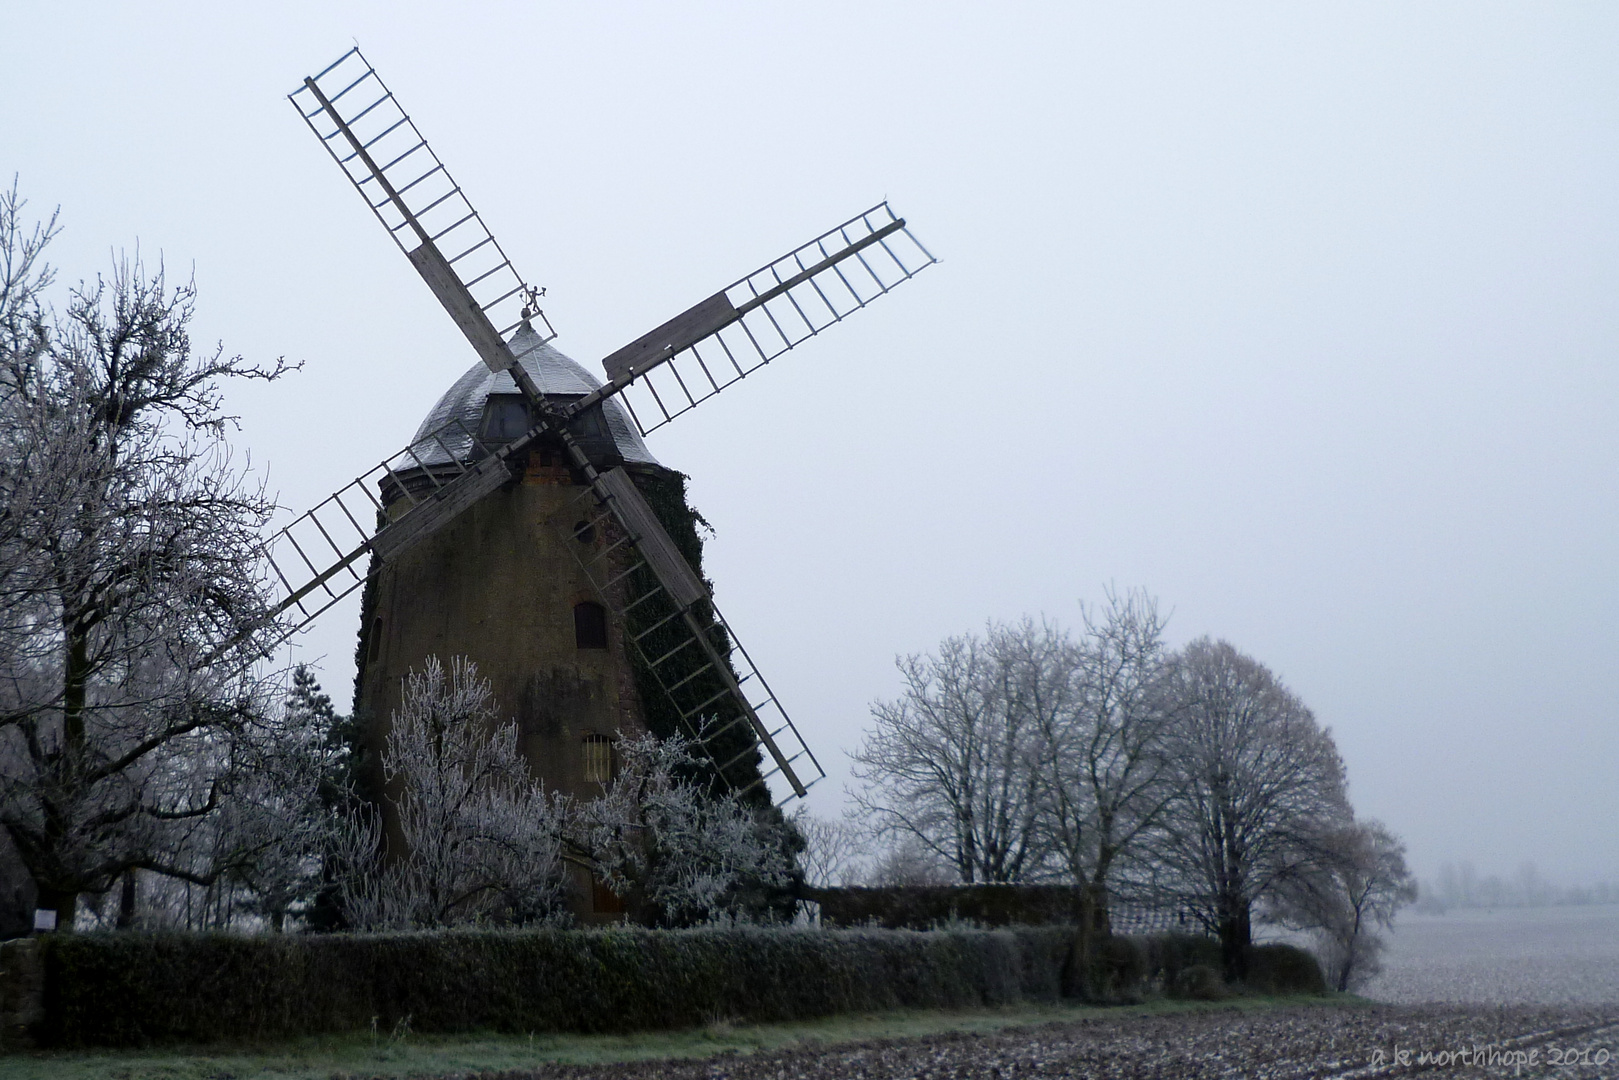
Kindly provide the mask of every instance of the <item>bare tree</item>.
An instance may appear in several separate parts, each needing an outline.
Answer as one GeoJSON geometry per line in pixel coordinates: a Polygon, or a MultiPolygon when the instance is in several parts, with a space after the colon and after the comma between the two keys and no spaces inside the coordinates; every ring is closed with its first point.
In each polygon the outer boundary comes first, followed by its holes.
{"type": "Polygon", "coordinates": [[[372,807],[351,809],[340,835],[337,862],[347,868],[346,911],[351,925],[360,929],[436,927],[489,919],[532,921],[557,914],[563,907],[567,882],[561,849],[566,801],[549,795],[531,778],[518,748],[516,723],[496,724],[490,685],[469,660],[454,658],[448,675],[436,657],[429,657],[422,672],[410,672],[382,754],[383,774],[397,822],[397,845],[384,852],[383,821],[372,807]]]}
{"type": "Polygon", "coordinates": [[[1188,644],[1169,666],[1167,687],[1176,716],[1171,751],[1177,774],[1177,792],[1164,817],[1164,837],[1156,849],[1158,885],[1220,939],[1227,978],[1244,979],[1254,906],[1274,893],[1296,865],[1319,862],[1326,850],[1326,838],[1352,820],[1345,794],[1345,770],[1329,732],[1320,728],[1311,712],[1262,665],[1227,643],[1203,638],[1188,644]]]}
{"type": "Polygon", "coordinates": [[[886,839],[886,844],[873,852],[869,865],[864,868],[862,885],[879,888],[927,887],[952,885],[952,867],[941,858],[938,852],[911,833],[892,833],[886,839]]]}
{"type": "Polygon", "coordinates": [[[195,286],[171,287],[137,260],[120,260],[110,278],[74,289],[60,318],[42,300],[51,275],[41,258],[53,226],[25,230],[15,189],[0,201],[0,452],[0,817],[39,888],[40,903],[70,927],[80,892],[102,892],[133,867],[186,878],[196,876],[183,850],[187,835],[219,808],[240,739],[248,738],[267,707],[266,684],[253,666],[272,632],[257,546],[274,503],[233,464],[224,437],[235,419],[223,411],[220,384],[234,378],[274,379],[287,369],[280,363],[263,370],[222,352],[194,352],[188,330],[194,309],[195,286]]]}
{"type": "Polygon", "coordinates": [[[792,866],[773,814],[745,804],[734,794],[713,795],[690,779],[702,765],[692,745],[679,735],[664,739],[645,734],[617,739],[618,773],[600,796],[572,807],[567,832],[571,850],[589,864],[598,879],[623,898],[652,906],[642,914],[675,926],[708,921],[724,916],[749,916],[767,911],[766,894],[787,886],[792,866]]]}
{"type": "Polygon", "coordinates": [[[790,822],[805,842],[805,847],[799,858],[800,869],[807,885],[824,887],[851,886],[861,878],[864,867],[864,856],[872,841],[868,831],[849,818],[830,819],[817,816],[802,806],[791,817],[790,822]]]}
{"type": "Polygon", "coordinates": [[[1144,592],[1108,592],[1103,609],[1082,608],[1085,628],[1078,642],[1047,625],[1038,627],[1027,621],[1014,633],[1003,635],[1000,647],[1013,658],[1007,665],[1019,673],[1017,698],[1031,716],[1039,733],[1037,763],[1041,783],[1042,823],[1054,858],[1077,888],[1080,955],[1089,956],[1094,939],[1110,934],[1110,899],[1119,886],[1120,874],[1135,870],[1176,789],[1167,743],[1169,716],[1164,691],[1163,621],[1155,601],[1144,592]]]}
{"type": "Polygon", "coordinates": [[[1271,918],[1293,928],[1315,932],[1326,964],[1330,984],[1343,992],[1363,984],[1381,971],[1380,957],[1385,943],[1376,930],[1391,929],[1397,912],[1417,898],[1417,887],[1406,865],[1404,844],[1379,821],[1364,821],[1331,832],[1322,838],[1321,851],[1315,860],[1282,880],[1272,901],[1271,918]]]}
{"type": "Polygon", "coordinates": [[[989,642],[972,635],[945,639],[936,656],[913,655],[896,661],[907,685],[899,700],[873,705],[874,727],[853,757],[855,777],[865,783],[854,799],[881,836],[911,836],[950,865],[962,883],[1016,881],[1039,866],[1043,857],[1038,826],[1039,800],[1034,764],[1036,729],[1028,713],[1012,696],[1019,673],[1008,669],[993,642],[1006,632],[992,625],[989,642]]]}

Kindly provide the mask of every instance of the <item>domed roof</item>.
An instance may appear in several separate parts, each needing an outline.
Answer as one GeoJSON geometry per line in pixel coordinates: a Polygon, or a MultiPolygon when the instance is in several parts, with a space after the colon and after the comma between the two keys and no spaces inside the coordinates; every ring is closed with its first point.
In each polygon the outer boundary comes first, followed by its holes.
{"type": "MultiPolygon", "coordinates": [[[[450,464],[452,455],[464,461],[473,457],[471,432],[478,432],[484,420],[486,400],[495,395],[521,395],[509,372],[493,373],[481,362],[470,367],[439,400],[420,425],[411,444],[422,465],[450,464]]],[[[508,343],[539,388],[549,399],[574,400],[599,388],[603,383],[582,366],[541,339],[526,323],[511,336],[508,343]]],[[[600,407],[605,430],[578,435],[593,463],[611,465],[619,461],[597,459],[615,457],[626,463],[657,464],[620,402],[610,397],[600,407]]]]}

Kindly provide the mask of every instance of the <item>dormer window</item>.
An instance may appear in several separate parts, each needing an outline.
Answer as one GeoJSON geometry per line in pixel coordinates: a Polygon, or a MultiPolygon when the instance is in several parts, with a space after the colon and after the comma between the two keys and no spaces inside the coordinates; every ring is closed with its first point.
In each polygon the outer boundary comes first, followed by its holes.
{"type": "Polygon", "coordinates": [[[585,438],[608,438],[609,434],[602,412],[602,406],[598,404],[574,417],[571,427],[576,437],[585,438]]]}
{"type": "Polygon", "coordinates": [[[523,435],[531,427],[527,403],[521,395],[491,395],[486,402],[480,438],[489,443],[499,446],[523,435]]]}

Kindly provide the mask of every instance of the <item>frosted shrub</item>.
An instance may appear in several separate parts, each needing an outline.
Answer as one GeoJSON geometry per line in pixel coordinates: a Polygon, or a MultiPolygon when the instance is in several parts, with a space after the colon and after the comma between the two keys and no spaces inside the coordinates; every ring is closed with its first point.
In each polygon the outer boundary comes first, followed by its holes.
{"type": "Polygon", "coordinates": [[[553,914],[561,908],[566,884],[560,836],[567,803],[532,780],[517,747],[516,724],[496,725],[489,685],[463,657],[453,660],[448,676],[439,660],[430,656],[422,673],[410,673],[383,752],[383,776],[397,811],[399,850],[387,850],[377,813],[367,806],[350,813],[336,859],[348,871],[347,918],[358,929],[378,929],[444,926],[493,919],[528,921],[553,914]]]}

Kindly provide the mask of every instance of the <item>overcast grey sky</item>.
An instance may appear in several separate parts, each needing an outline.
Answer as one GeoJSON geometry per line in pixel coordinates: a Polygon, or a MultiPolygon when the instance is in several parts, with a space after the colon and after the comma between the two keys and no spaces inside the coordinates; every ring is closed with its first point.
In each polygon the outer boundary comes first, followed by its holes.
{"type": "MultiPolygon", "coordinates": [[[[661,460],[690,474],[693,501],[716,527],[708,564],[720,604],[834,775],[812,802],[833,813],[872,700],[897,691],[892,659],[994,619],[1042,613],[1068,622],[1109,583],[1150,588],[1172,612],[1172,639],[1222,635],[1268,664],[1331,725],[1348,764],[1356,807],[1405,835],[1420,874],[1460,858],[1502,872],[1530,859],[1563,883],[1619,878],[1619,543],[1619,373],[1619,9],[1610,4],[1401,3],[1343,5],[825,3],[809,4],[8,4],[0,15],[0,175],[17,174],[36,211],[60,204],[66,228],[53,253],[67,280],[104,270],[112,248],[133,246],[200,284],[198,336],[254,358],[304,360],[303,374],[233,395],[254,465],[300,511],[401,445],[473,355],[283,97],[358,40],[530,281],[546,286],[558,347],[587,365],[709,293],[886,195],[943,263],[650,439],[661,460]]],[[[301,645],[341,704],[347,700],[355,613],[334,610],[301,645]]]]}

